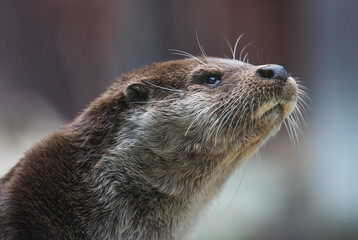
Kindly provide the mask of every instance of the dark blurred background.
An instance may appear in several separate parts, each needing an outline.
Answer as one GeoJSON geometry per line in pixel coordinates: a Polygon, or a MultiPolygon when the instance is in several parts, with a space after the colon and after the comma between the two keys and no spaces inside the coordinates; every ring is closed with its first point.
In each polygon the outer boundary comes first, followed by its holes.
{"type": "Polygon", "coordinates": [[[165,0],[0,0],[0,176],[8,171],[29,147],[55,129],[74,118],[87,104],[102,92],[121,74],[154,62],[182,58],[167,51],[173,48],[199,55],[200,51],[196,39],[196,31],[208,55],[222,57],[231,55],[224,37],[233,45],[241,33],[245,34],[238,46],[240,51],[247,43],[253,42],[245,51],[249,53],[249,61],[254,64],[267,63],[281,64],[311,90],[311,109],[307,115],[307,125],[302,128],[301,144],[292,147],[285,129],[260,151],[261,158],[253,157],[232,177],[221,195],[208,210],[194,234],[192,239],[358,239],[358,81],[356,76],[358,56],[358,2],[353,0],[253,0],[249,1],[237,0],[165,0]]]}

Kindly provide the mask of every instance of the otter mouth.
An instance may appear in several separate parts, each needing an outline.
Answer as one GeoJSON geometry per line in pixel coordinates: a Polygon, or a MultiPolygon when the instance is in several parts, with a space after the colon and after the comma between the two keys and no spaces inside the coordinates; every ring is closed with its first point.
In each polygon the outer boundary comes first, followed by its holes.
{"type": "Polygon", "coordinates": [[[276,115],[281,115],[283,120],[291,114],[295,107],[297,102],[297,95],[298,91],[296,81],[291,77],[289,77],[286,84],[284,85],[281,93],[279,94],[279,98],[272,99],[268,101],[261,104],[255,113],[254,116],[255,119],[262,119],[269,116],[273,117],[276,115]]]}
{"type": "Polygon", "coordinates": [[[256,118],[254,119],[264,119],[271,116],[276,115],[282,112],[283,108],[282,104],[279,102],[273,103],[275,102],[269,102],[264,104],[257,110],[254,117],[256,118]]]}
{"type": "Polygon", "coordinates": [[[270,115],[278,113],[281,109],[282,108],[280,104],[278,103],[272,107],[266,111],[265,111],[261,117],[262,118],[264,118],[270,116],[270,115]]]}

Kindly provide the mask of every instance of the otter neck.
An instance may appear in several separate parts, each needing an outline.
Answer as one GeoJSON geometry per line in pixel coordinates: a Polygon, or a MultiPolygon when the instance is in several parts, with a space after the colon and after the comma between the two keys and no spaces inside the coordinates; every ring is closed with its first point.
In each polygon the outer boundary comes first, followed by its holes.
{"type": "Polygon", "coordinates": [[[183,166],[179,172],[177,166],[173,168],[173,165],[178,165],[183,157],[191,157],[194,163],[199,156],[182,156],[170,159],[156,154],[137,138],[132,136],[124,136],[132,131],[124,126],[122,133],[118,135],[116,140],[117,144],[103,156],[93,167],[86,179],[91,191],[91,208],[96,210],[91,212],[91,216],[86,216],[89,231],[93,231],[88,234],[95,239],[123,239],[181,239],[192,226],[200,211],[218,193],[230,174],[228,171],[219,174],[207,173],[209,169],[216,166],[205,165],[207,169],[202,169],[199,175],[196,166],[183,166]],[[145,232],[147,236],[135,236],[127,234],[141,234],[145,232]],[[107,224],[97,224],[102,220],[107,224]],[[105,232],[111,236],[104,236],[105,232]]]}
{"type": "Polygon", "coordinates": [[[83,182],[85,191],[81,204],[83,208],[77,213],[88,231],[88,236],[93,239],[182,239],[184,235],[193,224],[199,213],[205,206],[220,190],[235,167],[227,166],[225,170],[220,169],[219,162],[225,156],[217,155],[206,157],[198,153],[179,153],[172,149],[167,151],[153,146],[150,131],[131,121],[108,118],[100,118],[86,114],[85,117],[80,116],[72,126],[79,134],[79,146],[83,148],[81,152],[83,153],[79,161],[79,167],[83,182]],[[145,237],[138,235],[146,233],[145,237]],[[87,148],[93,150],[88,152],[87,148]]]}

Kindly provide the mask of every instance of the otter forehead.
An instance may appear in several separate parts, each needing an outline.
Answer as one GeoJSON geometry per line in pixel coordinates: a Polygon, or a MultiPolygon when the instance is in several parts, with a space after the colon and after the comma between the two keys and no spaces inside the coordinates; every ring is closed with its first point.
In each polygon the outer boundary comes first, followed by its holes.
{"type": "Polygon", "coordinates": [[[210,57],[212,58],[207,58],[207,61],[209,65],[215,65],[218,67],[222,68],[223,70],[228,69],[242,69],[243,67],[245,68],[254,67],[254,65],[249,64],[235,59],[221,58],[216,58],[210,57]]]}
{"type": "Polygon", "coordinates": [[[223,74],[233,73],[237,72],[238,73],[243,71],[244,70],[257,67],[254,65],[240,61],[235,59],[221,58],[212,57],[208,57],[206,58],[201,58],[201,61],[194,60],[196,65],[189,69],[189,71],[195,71],[199,69],[216,71],[220,71],[223,74]]]}
{"type": "MultiPolygon", "coordinates": [[[[246,69],[252,67],[256,67],[250,64],[233,59],[224,58],[210,57],[202,58],[204,57],[197,57],[199,58],[194,58],[177,60],[165,62],[157,63],[145,68],[137,70],[137,74],[144,74],[148,75],[148,72],[152,77],[159,78],[164,75],[172,75],[170,76],[177,75],[178,78],[183,74],[188,74],[193,71],[197,69],[215,69],[223,71],[238,70],[246,69]]],[[[172,79],[165,79],[170,81],[172,79]]]]}

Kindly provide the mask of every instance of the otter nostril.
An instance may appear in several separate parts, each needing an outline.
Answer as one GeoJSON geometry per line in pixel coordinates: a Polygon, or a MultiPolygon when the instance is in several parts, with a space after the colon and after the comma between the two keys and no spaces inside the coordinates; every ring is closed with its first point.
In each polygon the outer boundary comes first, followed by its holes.
{"type": "Polygon", "coordinates": [[[258,75],[262,78],[270,80],[275,79],[279,79],[285,81],[288,79],[289,75],[286,70],[282,66],[274,64],[272,64],[267,67],[266,67],[259,69],[256,71],[258,75]]]}
{"type": "Polygon", "coordinates": [[[258,73],[260,77],[264,78],[269,79],[273,78],[274,74],[274,71],[273,70],[264,68],[265,69],[258,69],[257,72],[258,73]]]}

